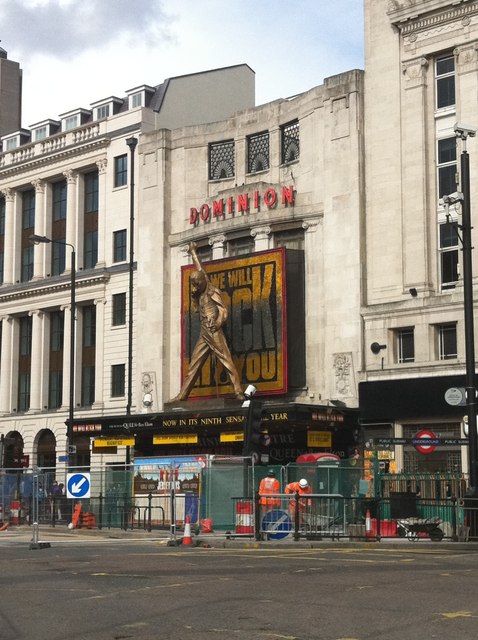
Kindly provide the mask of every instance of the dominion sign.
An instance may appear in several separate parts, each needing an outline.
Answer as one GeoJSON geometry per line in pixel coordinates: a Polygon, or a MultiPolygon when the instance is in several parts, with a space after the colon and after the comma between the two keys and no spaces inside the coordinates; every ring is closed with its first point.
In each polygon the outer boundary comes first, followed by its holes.
{"type": "MultiPolygon", "coordinates": [[[[212,284],[220,290],[228,308],[228,318],[223,330],[244,389],[249,383],[254,384],[259,392],[274,393],[283,393],[287,391],[286,307],[285,292],[285,249],[277,249],[239,257],[209,262],[203,265],[212,284]]],[[[182,268],[182,348],[181,367],[182,381],[187,371],[190,359],[200,331],[199,314],[193,311],[190,284],[190,276],[195,267],[191,265],[182,268]]],[[[189,396],[189,398],[202,398],[231,393],[232,389],[227,375],[214,356],[209,355],[189,396]]]]}

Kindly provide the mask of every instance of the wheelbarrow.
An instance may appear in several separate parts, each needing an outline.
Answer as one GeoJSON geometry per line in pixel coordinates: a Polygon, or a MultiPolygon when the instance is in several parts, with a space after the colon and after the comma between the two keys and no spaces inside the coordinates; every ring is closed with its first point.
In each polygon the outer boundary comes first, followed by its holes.
{"type": "Polygon", "coordinates": [[[431,541],[437,542],[442,540],[444,536],[444,531],[440,528],[441,520],[438,518],[429,518],[425,519],[415,518],[397,520],[397,532],[400,537],[405,537],[411,542],[415,542],[423,538],[429,537],[431,541]]]}

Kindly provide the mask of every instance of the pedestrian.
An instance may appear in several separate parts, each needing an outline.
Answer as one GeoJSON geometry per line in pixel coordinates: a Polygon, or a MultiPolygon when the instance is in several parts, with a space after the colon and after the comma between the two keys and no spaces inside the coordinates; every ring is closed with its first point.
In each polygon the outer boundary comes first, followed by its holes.
{"type": "MultiPolygon", "coordinates": [[[[301,527],[306,519],[311,506],[311,500],[304,497],[299,497],[298,504],[297,506],[295,497],[290,499],[288,507],[293,522],[295,522],[296,512],[298,507],[299,519],[299,524],[301,527]]],[[[305,478],[303,478],[297,482],[289,483],[285,488],[285,494],[299,494],[299,496],[304,496],[312,493],[312,490],[308,482],[305,478]]]]}
{"type": "Polygon", "coordinates": [[[187,374],[184,379],[180,392],[172,401],[183,401],[187,399],[208,357],[212,356],[213,362],[220,363],[228,376],[237,399],[244,399],[238,372],[232,357],[223,331],[223,327],[228,317],[228,307],[224,297],[220,290],[211,283],[196,253],[196,244],[192,241],[189,246],[189,250],[196,268],[192,273],[190,278],[192,305],[193,311],[199,312],[200,322],[200,333],[191,357],[187,374]]]}
{"type": "Polygon", "coordinates": [[[280,498],[276,495],[280,493],[280,484],[273,469],[269,469],[267,476],[261,480],[259,487],[259,493],[260,497],[259,502],[263,511],[279,508],[280,506],[280,498]],[[268,496],[276,496],[274,497],[266,497],[268,496]]]}

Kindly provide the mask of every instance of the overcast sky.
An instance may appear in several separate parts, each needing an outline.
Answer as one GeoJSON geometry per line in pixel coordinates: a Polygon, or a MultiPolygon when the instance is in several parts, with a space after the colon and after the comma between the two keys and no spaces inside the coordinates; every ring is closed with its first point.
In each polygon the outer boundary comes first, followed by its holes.
{"type": "Polygon", "coordinates": [[[27,128],[33,124],[79,107],[89,108],[91,103],[110,96],[124,97],[125,91],[141,84],[156,85],[170,77],[246,62],[256,73],[256,105],[299,93],[321,84],[325,77],[356,68],[363,68],[363,0],[0,0],[0,46],[7,51],[9,59],[19,62],[23,70],[23,126],[27,128]]]}

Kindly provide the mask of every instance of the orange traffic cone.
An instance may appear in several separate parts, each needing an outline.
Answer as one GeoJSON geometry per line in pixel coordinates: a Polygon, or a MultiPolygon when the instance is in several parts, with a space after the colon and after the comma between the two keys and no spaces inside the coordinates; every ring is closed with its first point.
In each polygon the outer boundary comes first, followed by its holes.
{"type": "Polygon", "coordinates": [[[366,536],[371,536],[372,528],[371,517],[369,508],[368,510],[367,508],[366,513],[365,524],[366,536]]]}
{"type": "Polygon", "coordinates": [[[193,543],[191,533],[190,516],[186,516],[185,526],[183,539],[182,540],[182,545],[192,545],[193,543]]]}

